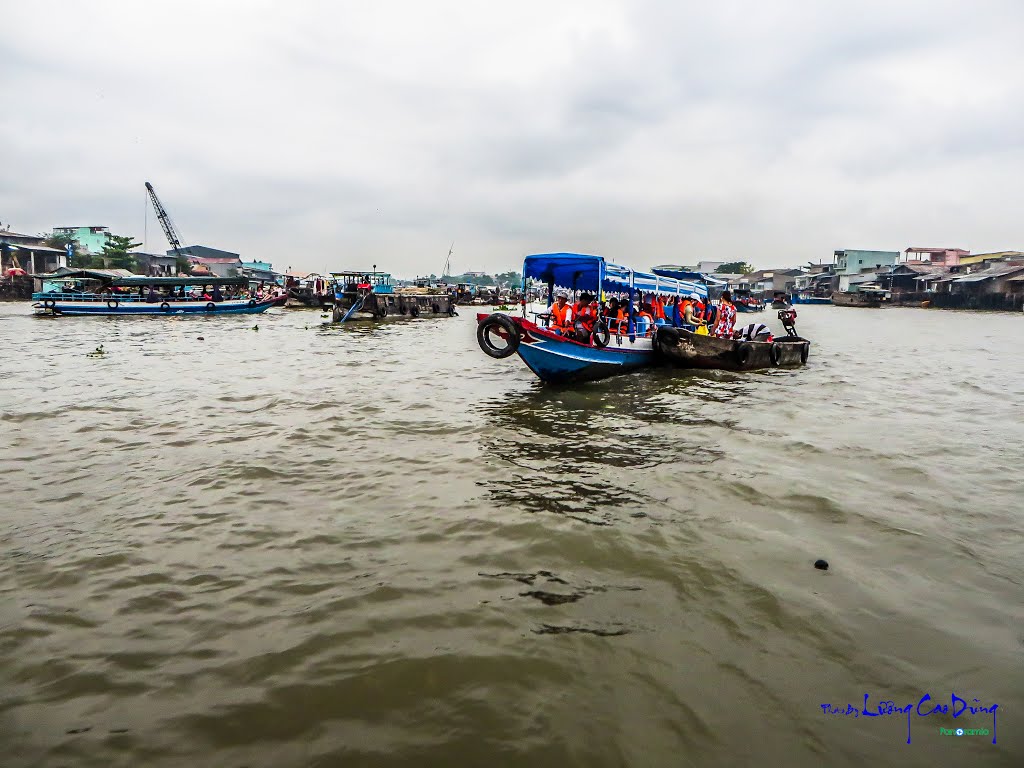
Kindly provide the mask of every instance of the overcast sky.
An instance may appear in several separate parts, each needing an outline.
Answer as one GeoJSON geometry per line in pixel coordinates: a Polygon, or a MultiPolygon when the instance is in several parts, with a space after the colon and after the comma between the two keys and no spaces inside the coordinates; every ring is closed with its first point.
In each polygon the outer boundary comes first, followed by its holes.
{"type": "MultiPolygon", "coordinates": [[[[911,245],[1024,250],[1021,185],[1024,153],[1024,2],[915,0],[697,2],[637,0],[276,2],[61,2],[0,0],[4,28],[0,75],[5,115],[0,120],[0,223],[31,234],[57,226],[104,225],[142,240],[146,226],[145,180],[151,181],[188,244],[204,244],[295,269],[363,269],[372,263],[403,276],[439,272],[454,240],[453,271],[518,269],[524,254],[560,250],[598,253],[627,266],[744,259],[761,268],[831,260],[834,248],[903,249],[911,245]]],[[[168,247],[149,209],[147,250],[161,252],[168,247]]]]}

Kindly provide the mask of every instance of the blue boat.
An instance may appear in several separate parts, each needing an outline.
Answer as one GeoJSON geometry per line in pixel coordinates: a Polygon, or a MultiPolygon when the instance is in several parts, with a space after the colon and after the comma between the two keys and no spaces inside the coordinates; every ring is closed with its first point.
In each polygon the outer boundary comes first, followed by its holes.
{"type": "Polygon", "coordinates": [[[796,293],[792,297],[792,304],[824,304],[831,305],[832,301],[831,296],[827,297],[796,293]]]}
{"type": "Polygon", "coordinates": [[[53,274],[37,276],[45,289],[32,294],[37,316],[119,316],[124,315],[185,316],[263,313],[277,302],[280,297],[247,295],[229,298],[222,295],[221,288],[248,287],[249,279],[245,277],[156,277],[136,275],[119,270],[79,270],[63,269],[53,274]],[[205,293],[207,286],[211,293],[205,293]]]}
{"type": "MultiPolygon", "coordinates": [[[[639,272],[608,262],[601,256],[566,253],[528,255],[523,264],[523,295],[535,279],[546,284],[548,303],[552,303],[556,290],[564,291],[574,299],[583,291],[600,297],[596,322],[590,332],[564,333],[527,318],[524,302],[522,318],[503,313],[478,314],[477,338],[482,350],[491,357],[504,358],[516,353],[539,378],[548,383],[591,381],[652,366],[657,363],[652,344],[654,325],[647,324],[636,306],[641,296],[654,296],[679,302],[693,292],[707,300],[708,288],[704,283],[639,272]],[[611,297],[622,298],[625,318],[621,325],[604,316],[604,300],[611,297]]],[[[539,312],[536,319],[546,323],[551,318],[539,312]]]]}

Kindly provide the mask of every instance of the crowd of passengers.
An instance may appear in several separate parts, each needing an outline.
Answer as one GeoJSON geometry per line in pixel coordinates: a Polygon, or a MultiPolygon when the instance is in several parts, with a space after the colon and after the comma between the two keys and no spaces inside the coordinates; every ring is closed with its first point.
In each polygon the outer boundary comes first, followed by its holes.
{"type": "MultiPolygon", "coordinates": [[[[725,339],[764,341],[771,342],[773,338],[769,329],[763,323],[753,323],[739,329],[735,329],[736,311],[730,291],[724,291],[717,306],[694,292],[685,297],[672,297],[666,301],[655,294],[638,293],[634,306],[635,336],[651,336],[658,325],[668,325],[725,339]]],[[[580,293],[578,302],[569,304],[567,292],[559,291],[547,311],[550,321],[549,330],[582,342],[589,341],[599,318],[604,318],[612,335],[628,334],[628,302],[614,297],[602,302],[587,292],[580,293]]]]}

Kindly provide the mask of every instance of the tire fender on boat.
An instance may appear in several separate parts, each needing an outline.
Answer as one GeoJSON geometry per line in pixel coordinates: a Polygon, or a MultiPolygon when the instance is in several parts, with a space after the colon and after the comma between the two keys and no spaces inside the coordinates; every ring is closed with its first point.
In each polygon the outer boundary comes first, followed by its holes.
{"type": "Polygon", "coordinates": [[[412,304],[410,307],[409,312],[412,317],[418,317],[420,313],[420,309],[418,304],[412,304]]]}
{"type": "Polygon", "coordinates": [[[480,322],[477,329],[477,342],[485,354],[499,360],[510,356],[516,352],[520,344],[520,336],[518,327],[509,316],[498,313],[493,313],[480,322]],[[503,330],[508,338],[508,344],[503,348],[498,347],[491,342],[488,334],[493,330],[503,330]]]}
{"type": "Polygon", "coordinates": [[[168,302],[164,302],[160,304],[160,309],[165,312],[170,311],[170,305],[168,302]]]}
{"type": "Polygon", "coordinates": [[[773,366],[778,366],[781,364],[784,351],[783,345],[778,342],[774,342],[770,349],[770,358],[773,366]]]}
{"type": "Polygon", "coordinates": [[[206,305],[205,309],[208,311],[213,311],[217,308],[214,302],[208,302],[206,305]]]}
{"type": "Polygon", "coordinates": [[[248,302],[248,306],[250,307],[254,307],[258,304],[257,303],[255,299],[250,299],[248,302]]]}
{"type": "Polygon", "coordinates": [[[386,303],[382,303],[378,306],[376,314],[380,318],[385,318],[388,314],[388,307],[386,303]]]}
{"type": "Polygon", "coordinates": [[[439,314],[441,313],[441,309],[439,304],[435,302],[432,306],[432,312],[435,314],[439,314]]]}
{"type": "Polygon", "coordinates": [[[737,346],[736,351],[737,362],[741,367],[745,367],[750,361],[754,351],[752,345],[746,342],[742,342],[737,346]]]}
{"type": "Polygon", "coordinates": [[[51,299],[47,299],[43,301],[42,307],[49,309],[53,309],[55,306],[55,301],[51,299]]]}
{"type": "Polygon", "coordinates": [[[116,299],[112,299],[107,301],[107,304],[108,308],[112,309],[116,309],[118,307],[119,303],[116,299]]]}
{"type": "Polygon", "coordinates": [[[806,364],[809,354],[809,349],[810,343],[805,341],[801,346],[800,353],[801,364],[806,364]]]}
{"type": "Polygon", "coordinates": [[[594,347],[601,348],[607,347],[610,341],[610,332],[606,322],[602,320],[598,320],[595,324],[591,337],[594,347]]]}

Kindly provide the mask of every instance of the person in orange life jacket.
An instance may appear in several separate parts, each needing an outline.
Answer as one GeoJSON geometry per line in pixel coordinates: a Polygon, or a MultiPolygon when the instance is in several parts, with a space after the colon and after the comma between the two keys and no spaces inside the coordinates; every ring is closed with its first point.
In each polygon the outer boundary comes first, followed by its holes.
{"type": "Polygon", "coordinates": [[[606,315],[608,319],[609,329],[611,333],[620,334],[627,332],[628,318],[624,307],[620,307],[618,299],[614,298],[609,299],[606,315]]]}
{"type": "Polygon", "coordinates": [[[653,295],[651,299],[651,306],[652,314],[655,324],[662,325],[666,324],[666,317],[664,309],[664,303],[662,299],[656,295],[653,295]]]}
{"type": "Polygon", "coordinates": [[[597,318],[597,309],[593,297],[587,293],[582,293],[576,306],[574,314],[575,318],[574,327],[577,340],[582,341],[587,341],[593,331],[597,318]]]}
{"type": "Polygon", "coordinates": [[[653,313],[649,304],[638,304],[636,314],[635,312],[636,331],[637,335],[649,335],[653,332],[654,322],[653,313]]]}
{"type": "Polygon", "coordinates": [[[547,310],[551,317],[551,330],[563,334],[571,331],[573,314],[571,306],[567,304],[567,295],[561,291],[556,294],[554,303],[547,310]]]}
{"type": "Polygon", "coordinates": [[[695,331],[698,326],[704,324],[704,305],[698,293],[692,291],[683,303],[682,318],[682,327],[688,330],[695,331]]]}

